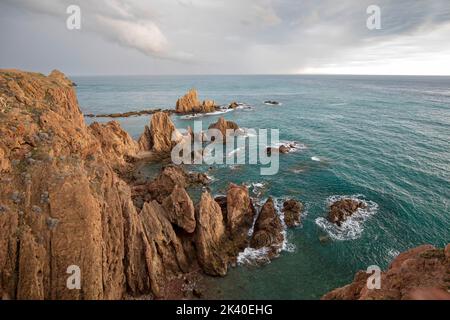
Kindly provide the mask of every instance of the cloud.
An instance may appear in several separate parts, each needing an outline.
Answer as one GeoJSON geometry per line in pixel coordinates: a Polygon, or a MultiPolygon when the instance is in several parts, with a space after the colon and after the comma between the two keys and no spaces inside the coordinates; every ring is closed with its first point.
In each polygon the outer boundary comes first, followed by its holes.
{"type": "Polygon", "coordinates": [[[135,49],[148,56],[163,58],[171,58],[176,56],[168,52],[168,40],[158,26],[152,21],[154,17],[149,10],[141,10],[142,3],[138,1],[105,0],[87,1],[60,0],[6,0],[11,4],[19,7],[33,13],[46,14],[56,18],[67,18],[66,9],[69,5],[75,4],[81,7],[82,21],[82,30],[84,30],[95,33],[108,40],[116,43],[124,47],[135,49]]]}
{"type": "MultiPolygon", "coordinates": [[[[371,74],[387,68],[380,68],[381,64],[393,66],[401,60],[403,68],[394,69],[404,73],[409,66],[414,74],[414,68],[424,70],[423,57],[443,62],[448,51],[450,12],[449,0],[344,0],[337,2],[333,0],[106,0],[87,1],[75,0],[4,0],[11,6],[22,8],[28,12],[39,13],[65,21],[65,9],[70,4],[80,4],[83,16],[81,37],[86,36],[83,31],[94,33],[119,46],[109,46],[100,42],[96,47],[102,47],[116,58],[127,59],[127,66],[143,73],[183,73],[188,74],[211,73],[296,73],[311,70],[318,72],[333,71],[340,72],[362,70],[371,74]],[[381,8],[381,30],[370,30],[366,27],[367,7],[375,3],[381,8]]],[[[119,69],[122,73],[125,68],[112,65],[109,70],[97,71],[110,73],[119,69]]],[[[93,54],[88,57],[94,61],[98,58],[93,54]]]]}

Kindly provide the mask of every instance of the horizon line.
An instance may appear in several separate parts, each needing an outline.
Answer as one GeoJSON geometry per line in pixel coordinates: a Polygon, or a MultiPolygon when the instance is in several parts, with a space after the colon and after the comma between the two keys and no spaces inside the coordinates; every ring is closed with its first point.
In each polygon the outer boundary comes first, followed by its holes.
{"type": "Polygon", "coordinates": [[[73,77],[122,77],[133,76],[137,77],[156,76],[359,76],[394,77],[450,77],[450,74],[446,75],[434,74],[350,74],[328,73],[330,74],[322,73],[259,73],[238,74],[240,73],[233,74],[231,73],[228,74],[212,73],[175,74],[165,73],[151,74],[73,74],[67,73],[68,76],[73,77]]]}

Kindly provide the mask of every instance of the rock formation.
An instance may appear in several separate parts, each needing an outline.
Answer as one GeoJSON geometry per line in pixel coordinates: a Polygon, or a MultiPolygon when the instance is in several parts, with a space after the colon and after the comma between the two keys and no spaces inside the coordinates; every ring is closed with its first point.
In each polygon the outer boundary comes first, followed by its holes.
{"type": "Polygon", "coordinates": [[[239,186],[231,183],[228,188],[227,197],[226,222],[232,236],[242,233],[242,228],[247,229],[251,227],[255,213],[255,209],[254,208],[248,192],[248,188],[244,186],[239,186]]]}
{"type": "Polygon", "coordinates": [[[343,222],[360,209],[363,209],[367,207],[365,203],[359,200],[353,199],[342,199],[335,202],[330,206],[329,211],[327,218],[330,222],[337,224],[340,227],[343,222]]]}
{"type": "Polygon", "coordinates": [[[162,204],[165,211],[167,217],[169,221],[178,226],[182,228],[189,233],[193,233],[195,229],[196,225],[194,204],[185,189],[176,184],[172,192],[168,197],[164,199],[162,204]]]}
{"type": "Polygon", "coordinates": [[[170,153],[174,145],[178,143],[182,138],[181,134],[177,131],[171,119],[169,114],[165,112],[158,112],[153,114],[151,118],[150,125],[145,127],[145,131],[144,132],[139,139],[138,143],[141,151],[153,151],[157,153],[170,153]]]}
{"type": "Polygon", "coordinates": [[[280,219],[276,211],[272,198],[269,198],[266,202],[261,209],[260,213],[255,223],[254,230],[250,244],[252,248],[259,249],[265,247],[270,248],[270,256],[276,255],[281,247],[284,237],[282,233],[283,227],[280,219]]]}
{"type": "Polygon", "coordinates": [[[300,215],[303,210],[303,204],[295,200],[291,199],[290,200],[286,200],[283,204],[284,221],[287,227],[294,227],[300,224],[300,215]]]}
{"type": "Polygon", "coordinates": [[[206,100],[201,103],[198,98],[198,94],[196,90],[192,89],[184,96],[177,101],[176,106],[176,113],[180,114],[199,113],[207,113],[214,112],[217,107],[214,101],[210,100],[206,100]]]}
{"type": "Polygon", "coordinates": [[[405,252],[396,257],[385,272],[381,274],[381,289],[368,289],[367,284],[367,280],[371,275],[362,270],[356,274],[353,283],[338,289],[333,290],[322,297],[323,300],[410,300],[443,299],[450,300],[450,293],[448,292],[450,285],[449,273],[450,271],[450,244],[444,249],[437,249],[430,245],[426,245],[415,248],[405,252]]]}
{"type": "MultiPolygon", "coordinates": [[[[237,129],[238,131],[239,127],[235,122],[225,120],[223,117],[220,117],[216,123],[211,124],[208,128],[209,129],[215,129],[219,130],[222,136],[222,141],[226,142],[226,137],[231,134],[227,134],[227,130],[232,130],[232,135],[237,129]]],[[[210,140],[215,141],[215,138],[210,140]]]]}
{"type": "Polygon", "coordinates": [[[225,240],[225,226],[220,206],[211,196],[208,192],[204,192],[201,197],[201,199],[197,213],[197,218],[198,224],[196,232],[196,244],[198,260],[203,269],[207,274],[224,276],[227,271],[227,264],[228,262],[223,251],[223,245],[225,240]]]}
{"type": "MultiPolygon", "coordinates": [[[[227,246],[232,246],[220,207],[205,194],[196,213],[186,188],[195,183],[205,183],[208,179],[203,173],[185,173],[180,167],[166,166],[155,180],[139,185],[130,185],[123,180],[127,175],[124,170],[130,170],[140,148],[164,152],[170,149],[169,133],[175,129],[166,113],[154,114],[151,123],[139,144],[131,139],[116,122],[87,126],[78,106],[73,83],[57,70],[48,76],[14,70],[2,70],[0,76],[0,174],[0,298],[5,299],[120,299],[126,296],[150,295],[163,298],[167,296],[166,286],[184,273],[194,271],[198,261],[207,273],[224,276],[230,255],[227,246]],[[67,287],[68,271],[80,273],[82,290],[71,290],[67,287]],[[222,235],[228,244],[219,257],[214,249],[221,246],[222,235]]],[[[248,194],[243,189],[241,194],[230,194],[229,208],[232,213],[228,221],[238,231],[240,222],[233,221],[232,217],[246,222],[250,204],[248,194]]]]}

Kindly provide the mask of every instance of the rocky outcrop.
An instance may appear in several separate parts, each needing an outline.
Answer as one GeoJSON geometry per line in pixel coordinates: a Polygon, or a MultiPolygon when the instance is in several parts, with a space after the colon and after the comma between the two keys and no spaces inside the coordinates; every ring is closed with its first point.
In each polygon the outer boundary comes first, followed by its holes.
{"type": "MultiPolygon", "coordinates": [[[[234,122],[225,120],[223,117],[220,117],[216,123],[211,124],[208,128],[209,129],[215,129],[220,131],[221,135],[221,137],[212,137],[211,140],[214,141],[218,138],[217,140],[220,141],[226,141],[227,136],[234,134],[235,131],[239,129],[239,126],[235,123],[234,122]],[[232,130],[228,133],[227,130],[232,130]]],[[[210,135],[214,136],[214,134],[210,133],[210,135]]]]}
{"type": "Polygon", "coordinates": [[[381,274],[381,289],[368,289],[367,282],[370,275],[363,271],[358,272],[355,276],[353,283],[338,289],[333,290],[322,297],[323,300],[428,300],[426,299],[435,300],[450,300],[450,293],[448,292],[450,284],[449,274],[450,266],[450,244],[444,249],[438,249],[430,245],[426,245],[415,248],[405,252],[396,257],[386,271],[381,274]]]}
{"type": "Polygon", "coordinates": [[[140,214],[142,220],[143,230],[143,237],[145,257],[147,268],[153,294],[158,297],[164,297],[163,289],[168,279],[172,278],[180,274],[189,270],[189,264],[182,244],[172,227],[169,221],[165,216],[164,210],[159,203],[153,201],[145,204],[140,214]]]}
{"type": "Polygon", "coordinates": [[[231,183],[228,188],[227,195],[226,223],[231,235],[232,236],[236,236],[246,232],[251,227],[255,213],[256,213],[249,195],[248,188],[245,186],[239,186],[231,183]]]}
{"type": "Polygon", "coordinates": [[[176,106],[176,113],[180,114],[199,113],[205,113],[214,112],[217,107],[214,101],[210,100],[206,100],[201,103],[198,98],[198,94],[196,90],[192,89],[184,96],[177,101],[176,106]]]}
{"type": "Polygon", "coordinates": [[[364,209],[368,206],[363,202],[359,200],[347,198],[348,199],[342,199],[335,202],[330,206],[329,211],[327,218],[330,222],[337,224],[339,227],[346,220],[360,209],[364,209]]]}
{"type": "Polygon", "coordinates": [[[254,226],[254,232],[250,244],[252,248],[259,249],[265,247],[270,249],[269,257],[276,255],[281,247],[284,237],[282,233],[283,227],[280,219],[276,211],[274,203],[270,197],[263,206],[257,219],[254,226]]]}
{"type": "Polygon", "coordinates": [[[222,213],[219,205],[211,196],[208,192],[203,192],[197,213],[196,245],[198,260],[201,266],[206,273],[212,275],[224,276],[227,271],[227,257],[223,245],[226,240],[225,227],[222,213]]]}
{"type": "Polygon", "coordinates": [[[112,121],[105,124],[102,124],[95,122],[88,127],[90,131],[101,144],[101,147],[105,156],[109,159],[113,159],[113,162],[120,166],[123,166],[132,161],[138,152],[138,144],[131,138],[127,132],[122,129],[117,121],[112,121]]]}
{"type": "Polygon", "coordinates": [[[189,233],[193,233],[195,229],[196,225],[194,204],[185,189],[176,184],[171,194],[163,200],[162,205],[165,210],[166,216],[170,222],[178,226],[184,230],[189,233]]]}
{"type": "Polygon", "coordinates": [[[164,112],[158,112],[153,114],[151,118],[150,125],[145,127],[145,131],[144,132],[139,139],[138,143],[141,151],[153,151],[157,153],[164,153],[168,154],[172,150],[173,146],[177,144],[182,138],[180,133],[176,129],[171,119],[169,114],[164,112]]]}
{"type": "Polygon", "coordinates": [[[301,213],[303,210],[303,204],[296,200],[290,199],[291,200],[286,200],[283,204],[284,221],[287,227],[294,227],[300,224],[300,217],[301,213]]]}

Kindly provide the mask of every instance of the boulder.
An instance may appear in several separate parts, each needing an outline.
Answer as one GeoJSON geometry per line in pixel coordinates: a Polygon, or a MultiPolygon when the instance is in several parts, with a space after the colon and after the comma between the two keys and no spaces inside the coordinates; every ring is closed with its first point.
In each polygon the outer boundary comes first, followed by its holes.
{"type": "Polygon", "coordinates": [[[300,224],[300,215],[303,210],[303,204],[298,201],[291,199],[290,200],[286,200],[283,204],[283,206],[284,220],[287,227],[294,227],[300,224]]]}
{"type": "Polygon", "coordinates": [[[217,276],[224,276],[227,271],[227,255],[224,253],[223,246],[225,240],[225,227],[222,213],[219,205],[211,196],[208,192],[204,192],[201,197],[197,213],[196,247],[198,260],[204,272],[210,275],[217,276]]]}
{"type": "Polygon", "coordinates": [[[265,247],[270,248],[270,256],[276,255],[281,247],[284,237],[282,233],[283,227],[280,219],[276,211],[272,198],[269,198],[266,202],[261,209],[260,213],[255,223],[254,232],[251,239],[250,244],[252,248],[259,249],[265,247]]]}
{"type": "Polygon", "coordinates": [[[345,198],[347,199],[342,199],[335,202],[330,206],[329,211],[327,218],[330,222],[334,223],[339,226],[346,220],[360,209],[364,209],[368,206],[365,203],[359,200],[355,199],[345,198]]]}

